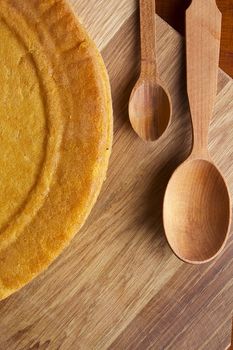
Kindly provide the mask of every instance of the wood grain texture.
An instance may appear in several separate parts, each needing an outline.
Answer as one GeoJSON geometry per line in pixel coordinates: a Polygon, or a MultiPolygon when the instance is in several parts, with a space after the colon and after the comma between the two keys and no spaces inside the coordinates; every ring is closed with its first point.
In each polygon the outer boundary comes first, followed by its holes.
{"type": "MultiPolygon", "coordinates": [[[[233,0],[215,0],[223,16],[222,36],[221,40],[220,63],[220,67],[228,74],[233,78],[233,0]]],[[[156,0],[157,8],[157,13],[165,20],[177,30],[184,35],[185,27],[185,11],[191,3],[191,0],[156,0]]]]}
{"type": "MultiPolygon", "coordinates": [[[[167,81],[174,108],[172,124],[167,134],[156,146],[143,143],[134,133],[128,121],[128,99],[139,72],[139,41],[138,18],[135,1],[118,1],[119,12],[126,3],[133,7],[126,17],[119,15],[103,0],[92,2],[92,33],[100,46],[110,75],[114,105],[115,125],[114,146],[108,176],[97,204],[83,229],[50,268],[22,290],[0,304],[0,349],[17,350],[47,349],[52,350],[128,349],[221,350],[230,345],[231,321],[233,302],[233,241],[231,236],[224,254],[215,262],[201,267],[188,266],[182,263],[172,254],[164,238],[161,207],[165,188],[171,174],[177,165],[188,156],[191,145],[191,133],[188,104],[185,90],[184,43],[180,36],[157,17],[158,41],[158,68],[163,79],[167,81]]],[[[219,72],[218,94],[210,131],[210,153],[227,179],[233,194],[233,146],[232,141],[233,81],[223,73],[219,72]]],[[[74,7],[88,28],[89,16],[84,5],[90,6],[88,1],[73,0],[74,7]]]]}

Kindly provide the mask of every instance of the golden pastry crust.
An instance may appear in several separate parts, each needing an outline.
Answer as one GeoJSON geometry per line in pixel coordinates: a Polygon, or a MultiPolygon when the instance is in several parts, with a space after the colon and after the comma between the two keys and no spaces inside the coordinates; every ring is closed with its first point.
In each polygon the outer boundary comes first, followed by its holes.
{"type": "Polygon", "coordinates": [[[58,255],[84,223],[96,200],[105,177],[112,144],[112,113],[110,89],[107,73],[102,59],[95,46],[77,20],[64,0],[0,0],[0,52],[6,59],[0,67],[0,83],[6,84],[6,97],[0,99],[0,117],[5,120],[3,135],[0,139],[1,155],[7,150],[9,157],[0,156],[0,165],[3,164],[4,186],[6,190],[0,204],[0,299],[5,298],[27,283],[50,264],[58,255]],[[4,109],[4,101],[8,101],[8,107],[4,109]]]}

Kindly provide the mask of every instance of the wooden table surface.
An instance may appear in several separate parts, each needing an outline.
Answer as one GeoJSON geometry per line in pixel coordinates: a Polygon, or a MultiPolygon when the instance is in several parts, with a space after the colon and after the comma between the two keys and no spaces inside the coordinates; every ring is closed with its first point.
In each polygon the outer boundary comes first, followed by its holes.
{"type": "MultiPolygon", "coordinates": [[[[191,145],[191,134],[188,104],[185,90],[184,43],[182,38],[157,16],[159,62],[159,70],[163,79],[167,82],[172,98],[174,112],[172,124],[168,131],[158,143],[146,144],[139,140],[131,128],[128,120],[127,107],[130,92],[139,72],[139,39],[137,1],[133,0],[71,0],[75,10],[80,17],[101,50],[109,72],[112,88],[115,126],[113,151],[107,178],[98,201],[82,230],[76,235],[71,244],[49,269],[20,291],[0,303],[0,350],[6,350],[80,350],[104,349],[207,350],[225,350],[230,343],[232,310],[233,306],[233,238],[231,234],[224,252],[218,260],[203,266],[190,266],[179,261],[172,253],[165,240],[162,222],[162,203],[165,187],[172,172],[187,155],[191,145]]],[[[232,133],[233,111],[233,80],[220,70],[218,95],[210,132],[210,152],[226,178],[233,195],[233,144],[232,133]]]]}
{"type": "MultiPolygon", "coordinates": [[[[233,0],[216,0],[217,5],[222,13],[222,36],[221,45],[220,66],[226,73],[233,77],[233,0]]],[[[157,12],[160,16],[181,33],[184,34],[185,11],[191,2],[191,0],[156,0],[157,12]]]]}

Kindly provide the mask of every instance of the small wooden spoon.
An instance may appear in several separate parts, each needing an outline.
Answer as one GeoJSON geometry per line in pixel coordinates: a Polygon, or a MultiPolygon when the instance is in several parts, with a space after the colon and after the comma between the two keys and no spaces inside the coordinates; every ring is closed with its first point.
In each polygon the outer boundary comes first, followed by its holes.
{"type": "Polygon", "coordinates": [[[169,183],[165,194],[164,205],[164,225],[168,242],[177,256],[184,261],[195,264],[204,263],[213,259],[222,250],[227,238],[231,219],[230,198],[226,183],[211,159],[208,150],[208,132],[210,119],[213,111],[216,96],[217,86],[219,54],[221,31],[221,14],[216,5],[215,0],[193,0],[186,13],[186,39],[187,61],[187,85],[193,128],[193,148],[190,156],[174,173],[169,183]]]}
{"type": "Polygon", "coordinates": [[[129,108],[129,115],[132,126],[136,133],[145,141],[153,141],[159,138],[163,133],[169,124],[171,111],[171,101],[170,96],[164,85],[158,77],[157,74],[157,68],[155,48],[156,44],[155,11],[155,0],[140,0],[140,20],[141,42],[141,72],[140,77],[135,86],[130,97],[129,108]]]}

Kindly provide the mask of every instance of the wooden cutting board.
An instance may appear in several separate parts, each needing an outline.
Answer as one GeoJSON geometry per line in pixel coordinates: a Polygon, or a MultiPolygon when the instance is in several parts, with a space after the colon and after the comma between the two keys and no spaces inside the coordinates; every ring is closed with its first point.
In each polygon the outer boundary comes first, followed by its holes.
{"type": "MultiPolygon", "coordinates": [[[[139,41],[137,0],[71,0],[73,6],[101,50],[110,75],[113,98],[115,123],[114,146],[107,178],[98,201],[86,224],[70,245],[48,270],[19,292],[0,303],[0,349],[17,350],[47,349],[52,350],[130,349],[221,350],[230,345],[231,320],[233,305],[233,240],[231,234],[224,252],[218,260],[204,266],[189,266],[178,260],[172,253],[165,240],[162,222],[162,201],[167,182],[174,169],[188,154],[191,144],[191,134],[189,112],[185,87],[185,67],[184,40],[157,16],[159,67],[162,78],[167,82],[171,94],[174,113],[171,127],[158,143],[145,144],[133,133],[128,120],[127,105],[130,93],[139,72],[139,41]]],[[[211,124],[210,139],[211,154],[225,176],[233,194],[233,141],[232,134],[233,112],[233,80],[219,70],[219,86],[214,117],[211,124]]]]}

